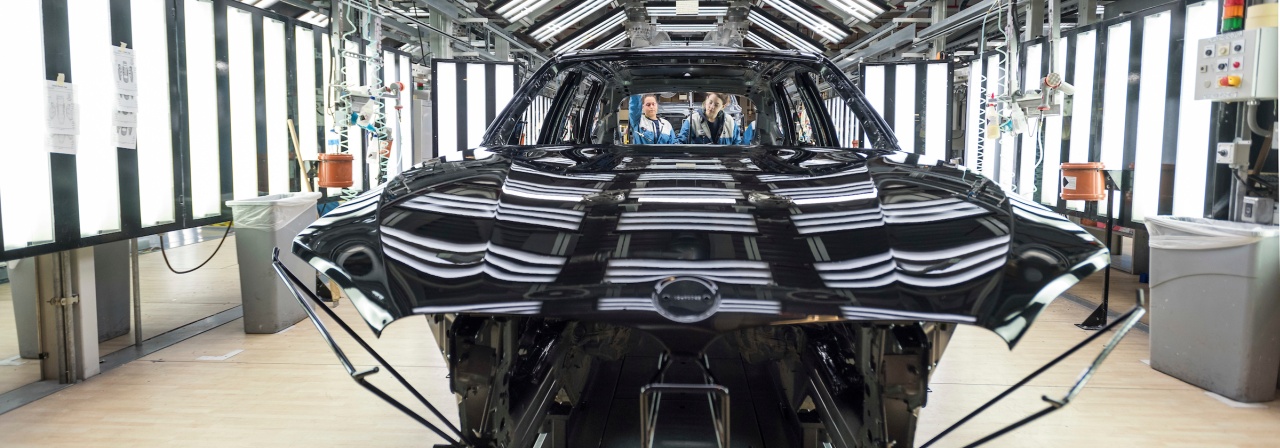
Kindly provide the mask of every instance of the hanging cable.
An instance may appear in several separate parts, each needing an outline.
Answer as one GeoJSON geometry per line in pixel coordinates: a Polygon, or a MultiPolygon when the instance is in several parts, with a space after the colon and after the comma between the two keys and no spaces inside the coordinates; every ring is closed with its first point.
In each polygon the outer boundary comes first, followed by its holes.
{"type": "Polygon", "coordinates": [[[211,261],[218,252],[225,242],[233,226],[231,222],[228,222],[224,234],[212,254],[203,262],[194,268],[182,271],[175,270],[170,263],[165,250],[163,240],[160,246],[163,260],[170,271],[180,275],[193,272],[201,268],[211,261]]]}

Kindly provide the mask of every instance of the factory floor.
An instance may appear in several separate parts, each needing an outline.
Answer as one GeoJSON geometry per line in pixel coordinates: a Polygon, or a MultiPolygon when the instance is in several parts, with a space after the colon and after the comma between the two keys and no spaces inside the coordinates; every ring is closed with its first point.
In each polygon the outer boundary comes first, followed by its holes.
{"type": "MultiPolygon", "coordinates": [[[[351,380],[312,326],[305,321],[278,334],[244,335],[240,318],[234,320],[0,416],[0,447],[53,446],[429,446],[439,440],[430,432],[368,393],[351,380]]],[[[1147,367],[1148,333],[1135,329],[1117,349],[1085,389],[1069,406],[987,445],[999,447],[1057,446],[1144,447],[1172,446],[1273,447],[1280,438],[1280,401],[1247,405],[1223,399],[1147,367]]],[[[1074,326],[1093,310],[1077,301],[1060,299],[1053,302],[1012,352],[991,331],[960,326],[933,376],[928,405],[921,411],[917,443],[923,442],[1090,334],[1074,326]]],[[[373,338],[348,302],[334,309],[449,416],[454,413],[452,395],[447,392],[445,368],[424,318],[406,318],[391,325],[380,339],[373,338]]],[[[1100,339],[935,445],[942,447],[961,446],[1047,406],[1040,396],[1061,398],[1104,343],[1100,339]]],[[[180,278],[169,278],[176,297],[204,297],[191,306],[218,309],[224,294],[238,292],[233,241],[229,241],[208,268],[180,278]]],[[[192,266],[213,250],[216,241],[192,245],[188,255],[170,254],[177,268],[192,266]]],[[[359,370],[372,366],[372,361],[343,336],[337,335],[359,370]]],[[[402,400],[413,401],[380,372],[369,379],[402,400]]],[[[1068,292],[1086,298],[1095,281],[1068,292]]],[[[1128,309],[1120,302],[1113,282],[1112,310],[1128,309]]],[[[156,298],[152,307],[159,311],[164,300],[156,298]]],[[[7,303],[0,303],[0,326],[3,318],[7,303]]],[[[7,352],[0,338],[0,356],[7,352]]]]}

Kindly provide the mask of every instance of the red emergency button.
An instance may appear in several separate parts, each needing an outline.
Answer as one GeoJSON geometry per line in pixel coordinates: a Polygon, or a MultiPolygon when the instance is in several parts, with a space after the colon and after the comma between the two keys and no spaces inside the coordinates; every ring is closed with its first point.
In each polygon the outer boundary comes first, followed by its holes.
{"type": "Polygon", "coordinates": [[[1239,76],[1225,76],[1219,79],[1219,85],[1225,87],[1235,87],[1240,85],[1241,79],[1239,76]]]}
{"type": "Polygon", "coordinates": [[[1236,61],[1232,63],[1232,67],[1236,69],[1238,69],[1241,67],[1241,63],[1242,62],[1236,61]]]}

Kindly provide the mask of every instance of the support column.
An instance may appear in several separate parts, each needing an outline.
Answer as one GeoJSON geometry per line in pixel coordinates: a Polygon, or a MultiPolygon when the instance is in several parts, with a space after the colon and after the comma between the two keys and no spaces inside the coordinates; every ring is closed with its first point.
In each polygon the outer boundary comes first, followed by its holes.
{"type": "Polygon", "coordinates": [[[1097,0],[1081,0],[1077,3],[1078,13],[1078,22],[1077,27],[1085,26],[1093,23],[1097,21],[1096,15],[1097,5],[1097,0]]]}
{"type": "MultiPolygon", "coordinates": [[[[947,2],[944,0],[935,0],[933,4],[930,8],[930,14],[931,24],[936,24],[942,22],[947,16],[947,2]]],[[[931,59],[939,53],[944,52],[947,44],[946,34],[943,34],[932,41],[933,53],[930,58],[931,59]]]]}
{"type": "Polygon", "coordinates": [[[1034,0],[1027,3],[1025,18],[1024,34],[1022,40],[1027,41],[1038,38],[1044,34],[1045,6],[1045,1],[1034,0]]]}
{"type": "Polygon", "coordinates": [[[76,383],[100,373],[98,310],[101,294],[117,295],[115,284],[123,287],[123,292],[118,293],[120,301],[118,308],[123,308],[126,325],[128,321],[129,292],[127,250],[127,243],[124,243],[124,250],[109,246],[118,245],[122,243],[114,243],[107,245],[84,248],[69,252],[72,275],[72,294],[64,296],[69,299],[67,314],[75,348],[72,353],[75,358],[74,371],[76,383]],[[110,277],[116,270],[97,265],[96,254],[103,252],[105,262],[113,259],[115,264],[123,267],[120,277],[110,277]],[[107,287],[99,289],[100,283],[107,287]]]}

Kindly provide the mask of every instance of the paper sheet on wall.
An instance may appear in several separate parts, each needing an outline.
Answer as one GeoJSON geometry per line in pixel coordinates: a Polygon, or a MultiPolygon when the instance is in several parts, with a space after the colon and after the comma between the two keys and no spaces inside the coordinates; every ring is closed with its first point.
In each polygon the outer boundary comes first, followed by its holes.
{"type": "Polygon", "coordinates": [[[47,123],[50,134],[67,135],[78,135],[78,110],[74,101],[73,89],[71,83],[60,83],[56,81],[46,81],[47,103],[47,123]]]}
{"type": "Polygon", "coordinates": [[[115,58],[115,74],[117,91],[122,94],[135,94],[138,92],[136,71],[134,53],[133,49],[112,46],[111,49],[115,58]]]}
{"type": "Polygon", "coordinates": [[[77,136],[66,134],[50,134],[48,137],[48,148],[50,152],[75,155],[77,151],[77,136]]]}
{"type": "Polygon", "coordinates": [[[131,112],[121,111],[117,110],[113,118],[113,125],[120,126],[133,127],[137,125],[138,121],[137,117],[137,113],[131,112]]]}
{"type": "Polygon", "coordinates": [[[132,149],[137,149],[137,140],[136,127],[117,126],[117,142],[116,146],[119,148],[132,149]]]}
{"type": "Polygon", "coordinates": [[[129,94],[121,93],[117,95],[117,110],[128,112],[138,112],[138,98],[137,94],[129,94]]]}

